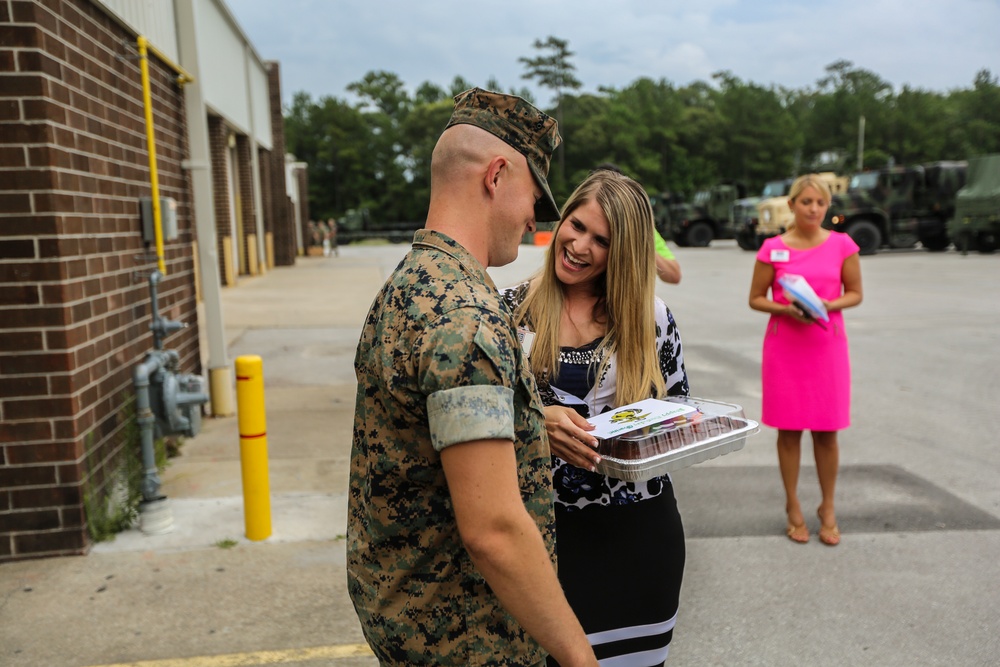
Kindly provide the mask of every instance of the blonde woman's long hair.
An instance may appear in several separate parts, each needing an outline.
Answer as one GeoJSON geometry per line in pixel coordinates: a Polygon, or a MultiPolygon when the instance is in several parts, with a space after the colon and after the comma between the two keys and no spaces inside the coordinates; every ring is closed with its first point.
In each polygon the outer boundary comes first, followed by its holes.
{"type": "Polygon", "coordinates": [[[529,364],[536,377],[550,378],[559,375],[559,330],[564,298],[562,286],[555,273],[555,246],[559,229],[577,208],[589,201],[597,201],[609,224],[610,234],[607,269],[595,286],[598,298],[593,317],[607,322],[607,334],[598,349],[598,356],[602,359],[597,376],[599,382],[611,356],[616,354],[617,378],[615,404],[620,406],[653,396],[662,396],[666,392],[656,350],[654,224],[653,213],[647,193],[636,181],[616,171],[602,169],[593,172],[578,186],[566,203],[547,250],[543,267],[531,280],[527,296],[514,315],[518,324],[529,323],[536,335],[529,364]]]}
{"type": "MultiPolygon", "coordinates": [[[[795,201],[805,188],[810,186],[817,190],[825,199],[828,205],[832,202],[832,192],[827,182],[821,178],[817,173],[801,175],[794,181],[790,187],[788,197],[790,203],[795,201]]],[[[794,228],[795,224],[794,215],[787,227],[788,230],[794,228]]]]}

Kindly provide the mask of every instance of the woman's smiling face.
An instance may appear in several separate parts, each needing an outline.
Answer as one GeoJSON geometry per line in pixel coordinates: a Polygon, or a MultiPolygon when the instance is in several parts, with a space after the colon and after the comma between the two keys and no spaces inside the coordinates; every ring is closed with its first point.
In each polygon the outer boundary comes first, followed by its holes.
{"type": "Polygon", "coordinates": [[[591,283],[599,278],[606,270],[611,239],[609,224],[597,200],[592,199],[579,206],[562,222],[555,237],[553,249],[556,276],[564,285],[579,285],[591,283]]]}

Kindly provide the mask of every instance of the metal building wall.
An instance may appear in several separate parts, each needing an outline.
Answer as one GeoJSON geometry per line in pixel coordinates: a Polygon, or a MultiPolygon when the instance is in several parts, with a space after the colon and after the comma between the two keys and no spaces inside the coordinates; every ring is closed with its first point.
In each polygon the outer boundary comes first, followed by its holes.
{"type": "Polygon", "coordinates": [[[205,102],[212,110],[225,118],[228,124],[238,131],[253,137],[262,148],[268,149],[272,147],[271,131],[267,123],[269,105],[266,69],[224,3],[213,0],[197,0],[194,4],[196,15],[198,52],[212,57],[203,57],[199,64],[205,102]]]}
{"type": "Polygon", "coordinates": [[[101,7],[108,13],[146,37],[165,55],[175,62],[178,62],[178,44],[173,2],[165,0],[93,0],[95,4],[101,7]]]}
{"type": "MultiPolygon", "coordinates": [[[[260,148],[270,150],[274,144],[268,119],[270,112],[267,68],[225,3],[220,0],[195,0],[199,53],[212,54],[200,64],[199,76],[204,87],[205,103],[216,113],[226,119],[226,123],[241,133],[254,137],[260,148]]],[[[174,0],[92,0],[99,6],[122,23],[144,36],[162,53],[175,62],[180,62],[174,0]]]]}

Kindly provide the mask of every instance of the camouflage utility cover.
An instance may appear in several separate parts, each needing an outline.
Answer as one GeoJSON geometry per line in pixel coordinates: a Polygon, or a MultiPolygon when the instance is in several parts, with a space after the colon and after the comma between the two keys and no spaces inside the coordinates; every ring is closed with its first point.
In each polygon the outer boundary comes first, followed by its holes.
{"type": "Polygon", "coordinates": [[[560,220],[559,210],[546,180],[552,155],[561,141],[556,120],[548,116],[520,97],[496,93],[478,88],[473,88],[455,96],[455,110],[445,129],[458,124],[470,124],[487,131],[496,136],[525,156],[530,169],[545,195],[536,207],[536,220],[540,222],[551,222],[560,220]]]}
{"type": "Polygon", "coordinates": [[[419,230],[412,249],[374,300],[363,330],[355,361],[358,384],[350,476],[347,544],[349,592],[370,645],[382,665],[532,665],[544,660],[544,652],[505,611],[469,557],[460,537],[439,451],[460,442],[498,438],[513,440],[522,499],[539,528],[554,562],[554,520],[548,446],[541,403],[520,347],[509,310],[483,267],[454,240],[430,230],[419,230]]]}

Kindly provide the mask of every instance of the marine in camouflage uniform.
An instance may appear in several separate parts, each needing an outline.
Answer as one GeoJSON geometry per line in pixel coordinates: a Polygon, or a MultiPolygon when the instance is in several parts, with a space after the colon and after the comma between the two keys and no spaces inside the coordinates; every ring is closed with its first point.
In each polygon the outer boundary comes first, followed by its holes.
{"type": "MultiPolygon", "coordinates": [[[[545,651],[504,608],[463,544],[441,454],[448,447],[476,441],[503,440],[512,441],[521,501],[541,536],[550,562],[555,560],[552,488],[542,405],[514,328],[512,315],[482,263],[459,242],[432,228],[430,216],[427,229],[417,231],[410,251],[375,298],[363,329],[355,360],[358,385],[350,475],[347,553],[349,591],[367,640],[382,665],[533,665],[544,663],[545,651]]],[[[483,103],[523,101],[509,96],[478,94],[475,89],[457,97],[458,105],[450,125],[466,122],[483,127],[483,118],[474,112],[483,103]]],[[[542,177],[539,220],[559,214],[542,177]]],[[[548,122],[539,130],[558,139],[553,120],[528,107],[548,122]]],[[[489,130],[523,154],[535,146],[517,148],[515,142],[489,130]]],[[[526,154],[536,180],[539,169],[526,154]]]]}
{"type": "Polygon", "coordinates": [[[514,441],[522,498],[546,540],[550,555],[554,558],[554,521],[548,447],[541,404],[512,325],[512,318],[489,275],[461,246],[442,234],[419,229],[412,250],[377,297],[363,331],[355,362],[359,382],[351,466],[349,533],[350,592],[378,659],[397,664],[473,665],[502,655],[518,656],[510,665],[540,662],[545,655],[502,608],[470,560],[459,535],[438,453],[447,446],[472,440],[500,438],[514,441]]]}

